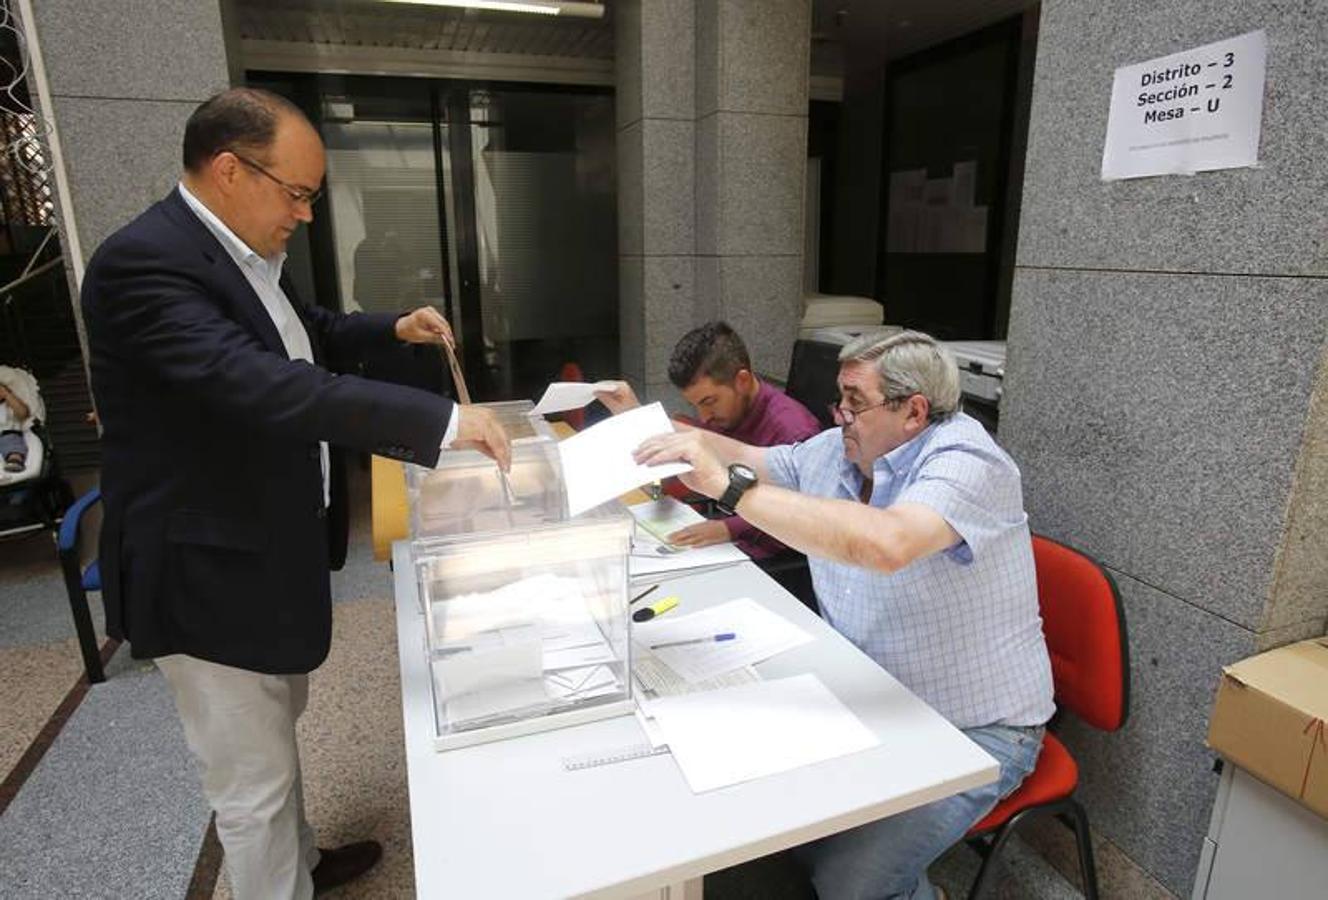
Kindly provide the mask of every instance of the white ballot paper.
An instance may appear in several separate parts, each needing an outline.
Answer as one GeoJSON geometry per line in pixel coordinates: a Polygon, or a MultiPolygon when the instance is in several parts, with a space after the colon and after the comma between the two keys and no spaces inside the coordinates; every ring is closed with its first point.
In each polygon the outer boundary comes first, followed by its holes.
{"type": "Polygon", "coordinates": [[[555,382],[550,384],[530,414],[540,415],[583,408],[595,399],[594,392],[611,390],[615,383],[611,381],[600,381],[595,383],[575,382],[555,382]]]}
{"type": "Polygon", "coordinates": [[[692,791],[700,793],[868,749],[879,744],[878,738],[812,673],[792,677],[751,683],[722,689],[664,697],[652,702],[650,711],[692,791]]]}
{"type": "Polygon", "coordinates": [[[691,464],[677,463],[655,466],[638,465],[633,459],[632,452],[650,436],[673,433],[674,429],[661,404],[654,403],[612,417],[557,443],[568,501],[568,515],[575,516],[644,484],[690,471],[691,464]]]}
{"type": "Polygon", "coordinates": [[[630,636],[636,644],[649,650],[672,670],[690,682],[701,682],[749,665],[755,664],[813,640],[809,633],[749,598],[741,598],[686,615],[667,615],[642,623],[633,623],[630,636]],[[714,640],[714,636],[732,634],[732,639],[714,640]]]}

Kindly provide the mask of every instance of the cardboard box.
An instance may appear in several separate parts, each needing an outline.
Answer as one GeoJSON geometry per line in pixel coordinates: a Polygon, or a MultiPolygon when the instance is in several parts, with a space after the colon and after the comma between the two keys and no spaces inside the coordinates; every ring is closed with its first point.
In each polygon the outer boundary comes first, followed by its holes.
{"type": "Polygon", "coordinates": [[[1328,819],[1328,697],[1328,637],[1288,645],[1225,667],[1209,729],[1208,745],[1231,762],[1328,819]]]}

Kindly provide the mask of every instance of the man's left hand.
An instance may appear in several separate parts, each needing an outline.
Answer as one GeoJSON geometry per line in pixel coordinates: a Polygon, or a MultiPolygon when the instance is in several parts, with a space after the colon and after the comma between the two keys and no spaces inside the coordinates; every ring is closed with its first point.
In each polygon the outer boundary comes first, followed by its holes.
{"type": "Polygon", "coordinates": [[[443,316],[433,306],[422,306],[411,312],[400,317],[395,324],[395,332],[398,339],[410,343],[444,343],[451,347],[455,347],[455,340],[450,326],[443,316]]]}
{"type": "Polygon", "coordinates": [[[719,520],[711,520],[692,525],[671,533],[668,537],[669,543],[678,546],[692,548],[698,548],[730,541],[730,534],[724,522],[719,520]]]}
{"type": "Polygon", "coordinates": [[[685,462],[691,464],[694,469],[678,476],[687,487],[712,498],[720,498],[728,487],[729,477],[727,469],[706,443],[707,432],[697,429],[653,436],[641,444],[634,452],[634,460],[641,465],[660,465],[675,462],[685,462]]]}

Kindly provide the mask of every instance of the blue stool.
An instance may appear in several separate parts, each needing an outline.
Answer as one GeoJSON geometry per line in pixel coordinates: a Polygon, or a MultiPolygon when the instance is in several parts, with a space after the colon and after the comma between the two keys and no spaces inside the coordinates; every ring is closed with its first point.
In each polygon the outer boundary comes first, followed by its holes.
{"type": "Polygon", "coordinates": [[[94,488],[75,501],[66,512],[58,533],[58,553],[85,668],[89,683],[99,683],[106,680],[87,598],[88,591],[98,591],[102,588],[99,561],[95,560],[84,570],[80,570],[78,555],[78,538],[83,516],[101,500],[100,488],[94,488]]]}

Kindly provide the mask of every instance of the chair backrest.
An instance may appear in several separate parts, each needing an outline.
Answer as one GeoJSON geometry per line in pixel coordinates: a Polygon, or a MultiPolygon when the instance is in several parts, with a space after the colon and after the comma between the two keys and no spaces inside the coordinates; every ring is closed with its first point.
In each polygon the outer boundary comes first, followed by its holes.
{"type": "Polygon", "coordinates": [[[1101,566],[1084,554],[1043,536],[1032,536],[1039,600],[1045,637],[1051,659],[1056,703],[1099,729],[1114,731],[1124,724],[1128,711],[1129,679],[1128,648],[1124,615],[1116,584],[1101,566]]]}

